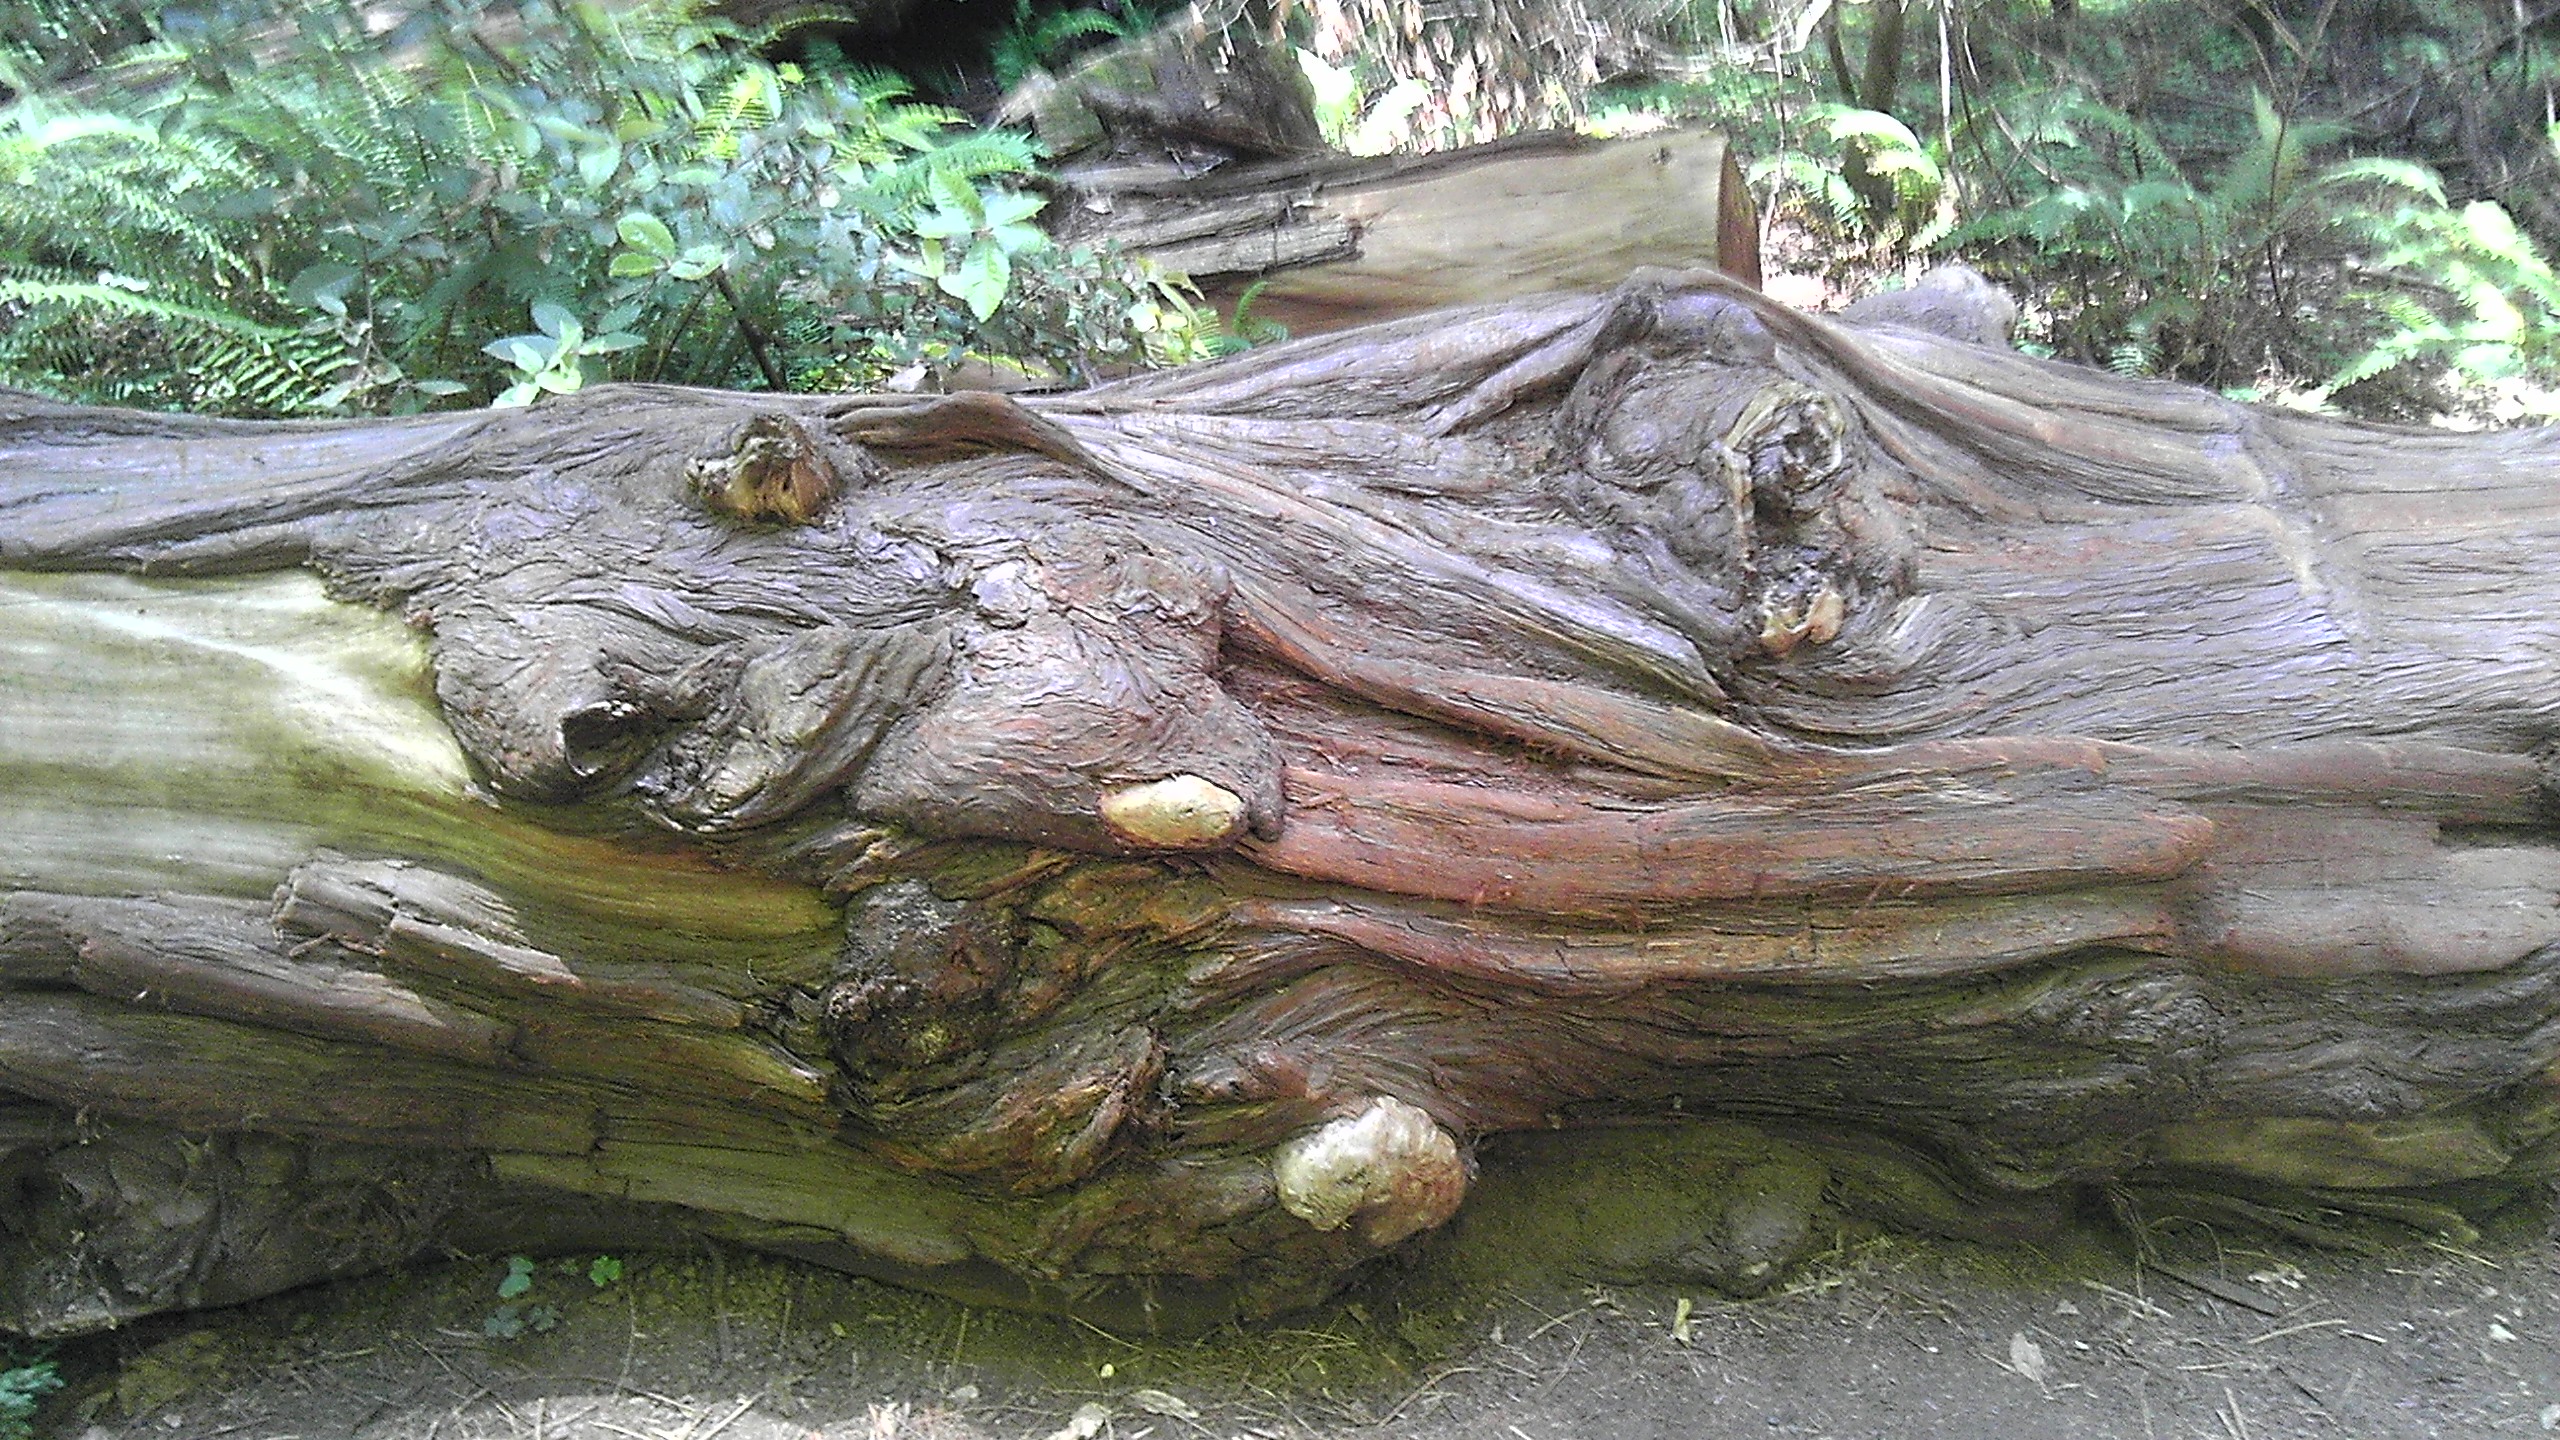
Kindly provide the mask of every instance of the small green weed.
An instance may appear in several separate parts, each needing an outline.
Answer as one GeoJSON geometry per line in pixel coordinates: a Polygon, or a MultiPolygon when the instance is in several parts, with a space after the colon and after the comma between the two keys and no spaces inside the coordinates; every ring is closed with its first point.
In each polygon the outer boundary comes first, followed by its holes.
{"type": "MultiPolygon", "coordinates": [[[[545,1334],[557,1329],[565,1318],[557,1306],[533,1301],[541,1267],[530,1256],[508,1256],[506,1272],[496,1287],[500,1303],[482,1322],[483,1334],[496,1339],[518,1339],[528,1333],[545,1334]]],[[[557,1268],[566,1276],[581,1276],[597,1291],[609,1289],[624,1277],[620,1258],[602,1254],[583,1264],[573,1259],[561,1262],[557,1268]]]]}

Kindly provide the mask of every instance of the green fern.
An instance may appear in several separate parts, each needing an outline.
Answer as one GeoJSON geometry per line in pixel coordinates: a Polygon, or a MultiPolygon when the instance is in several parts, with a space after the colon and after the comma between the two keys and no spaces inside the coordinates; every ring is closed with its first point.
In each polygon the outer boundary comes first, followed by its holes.
{"type": "MultiPolygon", "coordinates": [[[[1164,334],[1137,321],[1176,306],[1163,277],[1124,256],[1050,249],[1008,184],[1033,173],[1039,156],[1023,135],[972,130],[958,111],[914,101],[907,84],[813,43],[804,65],[769,62],[700,0],[662,0],[643,7],[517,2],[503,48],[470,22],[498,0],[441,0],[383,38],[354,0],[264,0],[261,25],[170,32],[125,54],[87,103],[48,98],[30,82],[0,109],[0,382],[87,398],[261,413],[416,409],[452,394],[488,399],[518,378],[483,348],[517,332],[534,302],[561,305],[590,334],[638,337],[592,365],[644,378],[719,384],[865,383],[920,362],[934,369],[973,353],[1072,374],[1092,356],[1170,356],[1164,334]]],[[[0,55],[0,84],[25,76],[0,55]]]]}
{"type": "Polygon", "coordinates": [[[1034,13],[1034,0],[1017,0],[1011,25],[997,37],[989,61],[998,84],[1009,88],[1033,70],[1056,63],[1077,41],[1094,38],[1129,39],[1139,27],[1096,9],[1076,8],[1039,16],[1034,13]]]}
{"type": "Polygon", "coordinates": [[[25,1357],[12,1348],[0,1349],[0,1440],[32,1440],[34,1417],[44,1397],[61,1388],[63,1382],[53,1360],[25,1357]]]}
{"type": "Polygon", "coordinates": [[[1803,196],[1818,205],[1822,217],[1840,238],[1872,245],[1903,255],[1925,253],[1947,236],[1953,224],[1946,175],[1938,157],[1907,125],[1889,113],[1825,104],[1812,111],[1820,139],[1808,147],[1781,150],[1753,165],[1748,173],[1754,183],[1803,196]]]}

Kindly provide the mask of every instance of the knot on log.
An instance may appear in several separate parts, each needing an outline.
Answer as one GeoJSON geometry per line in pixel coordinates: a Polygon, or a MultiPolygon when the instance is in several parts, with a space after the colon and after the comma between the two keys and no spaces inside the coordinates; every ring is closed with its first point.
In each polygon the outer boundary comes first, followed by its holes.
{"type": "Polygon", "coordinates": [[[1637,281],[1622,292],[1615,341],[1584,368],[1561,408],[1560,443],[1572,466],[1563,483],[1568,503],[1622,525],[1631,548],[1663,551],[1686,583],[1702,587],[1691,603],[1700,623],[1730,626],[1722,642],[1736,664],[1755,656],[1781,660],[1802,646],[1825,646],[1838,639],[1856,612],[1886,612],[1910,584],[1912,547],[1861,463],[1849,421],[1837,401],[1783,372],[1767,329],[1735,305],[1698,303],[1703,297],[1657,293],[1658,281],[1637,281]]]}
{"type": "Polygon", "coordinates": [[[770,413],[753,416],[740,430],[728,454],[693,459],[686,468],[687,490],[702,504],[716,512],[743,521],[803,525],[815,521],[847,487],[849,468],[857,477],[871,478],[878,469],[860,452],[789,415],[770,413]]]}
{"type": "Polygon", "coordinates": [[[1319,1230],[1335,1230],[1355,1221],[1361,1238],[1381,1248],[1441,1224],[1455,1213],[1467,1189],[1467,1168],[1454,1139],[1419,1107],[1392,1097],[1378,1097],[1359,1114],[1335,1120],[1284,1145],[1273,1157],[1273,1175],[1281,1206],[1319,1230]]]}
{"type": "Polygon", "coordinates": [[[1185,773],[1157,781],[1123,787],[1104,793],[1099,808],[1100,817],[1114,836],[1133,845],[1153,849],[1212,849],[1240,836],[1248,814],[1245,801],[1235,793],[1197,775],[1185,773]]]}
{"type": "Polygon", "coordinates": [[[847,917],[847,944],[841,969],[824,996],[825,1012],[837,1059],[853,1074],[876,1078],[938,1062],[981,1043],[1006,1019],[1020,1020],[1021,996],[1010,1007],[998,1006],[999,991],[1015,978],[1022,937],[1015,917],[996,907],[941,898],[920,881],[901,880],[873,888],[858,898],[847,917]]]}

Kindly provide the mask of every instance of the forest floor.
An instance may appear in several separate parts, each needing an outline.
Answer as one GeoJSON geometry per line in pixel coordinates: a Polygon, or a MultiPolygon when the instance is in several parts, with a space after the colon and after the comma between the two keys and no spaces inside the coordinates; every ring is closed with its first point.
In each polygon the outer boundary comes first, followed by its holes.
{"type": "Polygon", "coordinates": [[[38,1434],[79,1439],[334,1440],[1324,1440],[1380,1434],[1428,1440],[1647,1440],[1651,1437],[2200,1437],[2471,1437],[2560,1431],[2560,1254],[2547,1213],[2513,1219],[2466,1247],[2417,1241],[2383,1254],[2342,1255],[2196,1231],[2143,1265],[2105,1235],[2068,1233],[2039,1245],[1984,1247],[1887,1236],[1842,1237],[1756,1300],[1655,1286],[1453,1289],[1435,1257],[1377,1273],[1315,1312],[1179,1343],[1117,1336],[1074,1321],[988,1311],[736,1250],[544,1260],[524,1293],[502,1300],[508,1258],[468,1259],[136,1327],[62,1352],[68,1387],[43,1417],[38,1434]]]}

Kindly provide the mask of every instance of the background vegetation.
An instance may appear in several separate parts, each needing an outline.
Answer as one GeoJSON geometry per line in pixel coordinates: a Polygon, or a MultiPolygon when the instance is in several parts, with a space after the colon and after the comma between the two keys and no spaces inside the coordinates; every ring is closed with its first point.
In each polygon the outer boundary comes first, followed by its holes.
{"type": "Polygon", "coordinates": [[[1145,262],[1052,246],[1035,226],[1034,151],[1026,138],[911,99],[906,81],[815,45],[797,62],[767,58],[768,43],[684,0],[638,6],[434,0],[384,29],[378,11],[328,0],[221,11],[164,10],[69,91],[37,69],[31,46],[0,76],[14,91],[0,125],[0,379],[78,398],[264,414],[413,410],[435,401],[518,403],[601,376],[784,389],[871,385],[978,357],[1070,378],[1097,364],[1179,357],[1187,295],[1145,262]]]}
{"type": "Polygon", "coordinates": [[[2458,0],[1877,0],[1749,5],[1716,4],[1711,27],[1684,11],[1695,50],[1600,107],[1719,115],[1741,135],[1786,259],[1853,286],[1939,258],[1967,259],[2026,297],[2029,344],[2128,373],[2177,376],[2239,393],[2402,418],[2545,419],[2560,413],[2560,291],[2547,256],[2560,228],[2554,189],[2560,7],[2458,0]]]}
{"type": "MultiPolygon", "coordinates": [[[[1134,258],[1048,242],[1035,148],[969,117],[1025,73],[1146,29],[1160,7],[1133,0],[1012,0],[922,45],[936,18],[912,19],[903,53],[825,23],[748,30],[694,0],[204,0],[182,6],[80,0],[0,7],[0,381],[72,397],[249,414],[354,413],[521,401],[607,377],[797,389],[930,383],[974,363],[1068,384],[1114,367],[1190,359],[1234,344],[1179,281],[1134,258]]],[[[1447,145],[1559,120],[1623,130],[1705,115],[1735,132],[1769,216],[1773,260],[1844,291],[1885,284],[1945,258],[1978,264],[2028,299],[2027,344],[2094,364],[2378,415],[2500,421],[2560,416],[2560,207],[2559,4],[2482,0],[1512,0],[1460,8],[1401,0],[1235,4],[1235,17],[1300,49],[1330,135],[1362,152],[1447,145]]]]}

